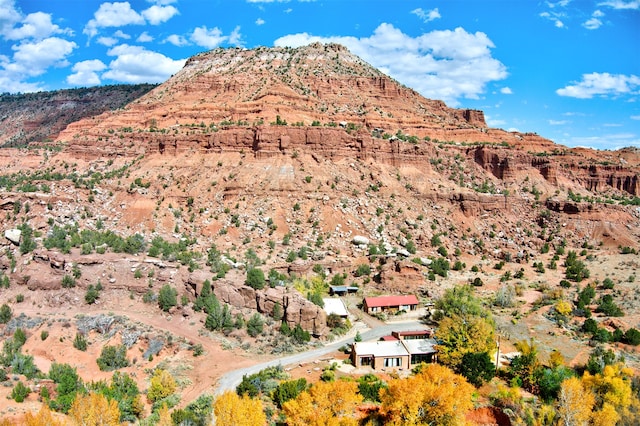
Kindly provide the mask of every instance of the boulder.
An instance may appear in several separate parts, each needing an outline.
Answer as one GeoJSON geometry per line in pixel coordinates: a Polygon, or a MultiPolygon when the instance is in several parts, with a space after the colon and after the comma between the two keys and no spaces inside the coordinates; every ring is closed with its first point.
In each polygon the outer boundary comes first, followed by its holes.
{"type": "Polygon", "coordinates": [[[405,258],[410,256],[411,254],[408,250],[404,249],[398,249],[396,253],[400,256],[405,257],[405,258]]]}
{"type": "Polygon", "coordinates": [[[369,244],[371,242],[370,241],[367,237],[359,235],[357,235],[353,237],[352,242],[354,245],[365,246],[369,244]]]}
{"type": "Polygon", "coordinates": [[[6,239],[7,239],[11,242],[16,245],[20,245],[21,234],[21,230],[17,229],[8,229],[7,231],[6,229],[4,234],[6,239]]]}

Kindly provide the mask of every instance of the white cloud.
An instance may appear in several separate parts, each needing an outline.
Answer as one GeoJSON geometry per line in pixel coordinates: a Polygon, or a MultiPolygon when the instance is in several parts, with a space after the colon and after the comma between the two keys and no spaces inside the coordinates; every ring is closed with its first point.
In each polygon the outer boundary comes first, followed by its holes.
{"type": "Polygon", "coordinates": [[[189,41],[185,38],[182,36],[174,34],[172,34],[165,39],[165,42],[167,42],[174,45],[179,47],[189,45],[189,41]]]}
{"type": "Polygon", "coordinates": [[[507,87],[504,87],[500,89],[500,93],[505,94],[509,94],[507,95],[513,94],[513,92],[511,88],[507,87]]]}
{"type": "Polygon", "coordinates": [[[237,46],[241,46],[243,45],[242,36],[240,32],[240,26],[236,26],[229,36],[228,41],[229,44],[237,46]]]}
{"type": "Polygon", "coordinates": [[[120,38],[125,39],[127,40],[131,38],[131,36],[127,34],[120,30],[117,30],[114,34],[114,36],[120,38]]]}
{"type": "Polygon", "coordinates": [[[265,24],[265,20],[261,19],[263,18],[258,18],[255,22],[256,25],[260,26],[265,24]]]}
{"type": "Polygon", "coordinates": [[[550,1],[548,1],[546,2],[547,6],[553,9],[556,7],[566,7],[572,1],[570,0],[561,0],[554,3],[550,1]]]}
{"type": "Polygon", "coordinates": [[[118,39],[114,37],[98,37],[96,41],[98,43],[108,47],[110,47],[118,43],[118,39]]]}
{"type": "Polygon", "coordinates": [[[546,2],[546,6],[548,6],[549,10],[541,13],[540,12],[539,16],[552,22],[556,28],[565,28],[564,19],[567,19],[567,14],[559,9],[565,9],[569,2],[570,1],[560,1],[556,3],[546,2]]]}
{"type": "Polygon", "coordinates": [[[555,91],[558,95],[583,99],[589,99],[595,96],[616,96],[628,94],[638,94],[637,89],[640,84],[640,77],[633,75],[627,75],[603,73],[593,73],[589,74],[584,74],[581,81],[555,91]]]}
{"type": "Polygon", "coordinates": [[[225,43],[236,45],[241,45],[241,40],[240,27],[236,27],[229,36],[223,35],[223,31],[216,27],[209,29],[205,26],[201,27],[197,27],[192,33],[190,37],[191,41],[198,45],[209,49],[213,49],[225,43]]]}
{"type": "Polygon", "coordinates": [[[599,3],[598,6],[605,6],[620,10],[640,10],[640,1],[636,0],[629,1],[619,0],[613,0],[611,1],[607,1],[599,3]]]}
{"type": "Polygon", "coordinates": [[[96,42],[105,46],[110,47],[118,43],[119,39],[123,39],[127,40],[131,38],[131,36],[127,34],[120,30],[114,32],[113,37],[102,36],[97,38],[96,42]]]}
{"type": "Polygon", "coordinates": [[[382,23],[370,37],[359,38],[347,36],[321,37],[303,33],[289,35],[279,38],[273,43],[277,46],[290,46],[295,47],[316,42],[344,44],[352,52],[387,74],[406,85],[415,89],[426,97],[444,100],[450,104],[457,105],[460,98],[469,98],[476,99],[483,93],[488,82],[504,79],[507,75],[506,68],[502,63],[491,56],[491,48],[495,47],[487,35],[481,32],[469,33],[462,29],[428,32],[416,37],[412,37],[403,33],[390,24],[382,23]]]}
{"type": "Polygon", "coordinates": [[[166,22],[174,16],[180,13],[178,11],[174,6],[164,6],[154,5],[147,9],[142,12],[142,16],[152,25],[158,25],[162,23],[166,22]]]}
{"type": "Polygon", "coordinates": [[[583,23],[583,27],[587,28],[585,29],[593,30],[598,29],[601,25],[602,27],[602,21],[594,17],[583,23]]]}
{"type": "Polygon", "coordinates": [[[37,12],[27,15],[21,22],[21,26],[7,31],[5,35],[6,38],[12,40],[19,40],[29,38],[40,40],[55,34],[72,34],[71,29],[62,29],[57,25],[53,24],[51,20],[51,15],[43,12],[37,12]]]}
{"type": "Polygon", "coordinates": [[[13,30],[14,26],[19,23],[22,18],[22,14],[15,9],[15,0],[0,0],[0,34],[6,37],[9,32],[13,30]]]}
{"type": "Polygon", "coordinates": [[[92,86],[99,85],[101,81],[97,73],[106,69],[106,65],[101,60],[95,59],[93,60],[88,60],[79,62],[74,65],[72,69],[73,73],[68,76],[66,80],[68,84],[76,86],[92,86]]]}
{"type": "Polygon", "coordinates": [[[149,34],[145,31],[146,32],[141,33],[136,40],[136,41],[141,43],[146,42],[150,42],[154,40],[154,37],[149,34]]]}
{"type": "Polygon", "coordinates": [[[605,15],[602,11],[598,10],[595,10],[592,15],[592,17],[582,24],[583,26],[584,27],[590,30],[594,30],[599,28],[603,23],[600,18],[604,17],[605,15]]]}
{"type": "Polygon", "coordinates": [[[617,134],[607,134],[583,137],[579,136],[570,137],[567,139],[559,142],[565,145],[573,147],[586,147],[598,149],[603,149],[616,150],[624,147],[635,146],[640,147],[640,138],[636,135],[632,133],[619,133],[617,134]]]}
{"type": "Polygon", "coordinates": [[[640,115],[634,115],[629,117],[633,120],[640,120],[640,115]]]}
{"type": "Polygon", "coordinates": [[[6,45],[6,51],[13,51],[12,57],[0,54],[0,92],[30,92],[44,90],[41,82],[27,82],[28,79],[42,75],[51,67],[63,67],[68,65],[67,57],[78,47],[75,43],[53,35],[59,34],[66,35],[73,35],[73,31],[69,29],[64,29],[52,23],[51,15],[41,12],[37,12],[24,16],[15,6],[15,0],[0,0],[0,36],[7,40],[17,40],[17,43],[10,46],[6,45]]]}
{"type": "Polygon", "coordinates": [[[427,23],[436,19],[442,18],[441,17],[438,8],[426,11],[421,8],[418,8],[411,11],[411,14],[414,14],[424,22],[427,23]]]}
{"type": "Polygon", "coordinates": [[[548,121],[549,124],[554,126],[563,125],[570,123],[570,121],[564,120],[551,120],[553,119],[549,120],[548,121]]]}
{"type": "Polygon", "coordinates": [[[66,57],[77,47],[77,44],[57,37],[50,37],[36,42],[22,43],[11,48],[15,51],[13,58],[14,62],[10,64],[9,68],[19,72],[23,75],[30,76],[37,76],[42,74],[50,67],[60,67],[68,65],[66,57]]]}
{"type": "Polygon", "coordinates": [[[488,125],[493,128],[502,128],[506,123],[506,121],[501,119],[495,119],[490,116],[486,114],[485,115],[485,120],[487,124],[488,125]]]}
{"type": "Polygon", "coordinates": [[[119,27],[129,25],[142,25],[146,23],[144,17],[133,10],[128,2],[117,2],[111,3],[107,2],[101,4],[99,8],[94,14],[94,19],[90,19],[82,32],[90,37],[97,35],[99,28],[112,27],[119,27]]]}
{"type": "Polygon", "coordinates": [[[178,71],[184,66],[186,59],[174,60],[159,53],[147,50],[143,47],[139,46],[132,46],[124,44],[115,47],[106,52],[110,56],[116,56],[116,59],[110,62],[108,69],[102,76],[103,79],[108,79],[125,83],[158,83],[163,82],[178,71]]]}

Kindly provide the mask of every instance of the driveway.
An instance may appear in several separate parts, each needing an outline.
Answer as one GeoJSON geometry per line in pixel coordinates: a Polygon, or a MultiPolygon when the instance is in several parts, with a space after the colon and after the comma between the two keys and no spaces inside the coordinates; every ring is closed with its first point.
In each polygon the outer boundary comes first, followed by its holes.
{"type": "MultiPolygon", "coordinates": [[[[272,360],[244,368],[231,371],[221,376],[217,383],[214,393],[219,394],[229,390],[234,390],[241,382],[244,375],[251,375],[257,373],[265,368],[279,365],[283,366],[302,363],[318,358],[335,351],[344,345],[353,343],[354,339],[353,336],[336,342],[332,342],[322,347],[272,360]]],[[[420,321],[413,321],[399,322],[381,325],[360,334],[363,341],[372,340],[377,340],[383,336],[390,335],[392,331],[403,331],[424,329],[426,328],[420,321]]]]}

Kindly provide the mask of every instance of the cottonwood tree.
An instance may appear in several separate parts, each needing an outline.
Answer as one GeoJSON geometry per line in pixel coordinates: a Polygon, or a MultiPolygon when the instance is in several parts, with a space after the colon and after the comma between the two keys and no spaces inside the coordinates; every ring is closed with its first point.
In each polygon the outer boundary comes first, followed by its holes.
{"type": "Polygon", "coordinates": [[[228,426],[258,426],[266,424],[266,417],[263,410],[262,402],[258,399],[251,398],[247,395],[240,397],[234,392],[230,391],[226,391],[214,401],[213,406],[217,424],[228,426]]]}
{"type": "Polygon", "coordinates": [[[167,397],[175,392],[177,387],[176,383],[172,375],[167,371],[163,369],[156,369],[150,381],[150,386],[147,393],[147,397],[150,402],[153,403],[167,397]]]}
{"type": "Polygon", "coordinates": [[[436,335],[439,342],[437,347],[440,362],[456,370],[460,367],[463,356],[467,353],[479,353],[486,352],[490,357],[495,351],[495,326],[489,310],[483,306],[482,302],[474,293],[474,288],[470,285],[461,285],[445,291],[444,295],[435,302],[436,313],[433,318],[440,323],[436,335]]]}
{"type": "Polygon", "coordinates": [[[409,426],[431,424],[446,426],[462,425],[466,424],[465,415],[473,406],[472,395],[475,389],[465,378],[444,366],[436,364],[423,364],[416,375],[403,379],[393,379],[388,382],[388,387],[380,392],[381,405],[380,412],[384,417],[385,424],[409,426]]]}
{"type": "Polygon", "coordinates": [[[69,411],[69,415],[76,424],[86,426],[120,426],[120,412],[116,401],[107,399],[105,396],[95,393],[91,393],[87,395],[78,394],[69,411]]]}
{"type": "MultiPolygon", "coordinates": [[[[66,426],[66,422],[56,419],[53,415],[49,408],[46,404],[42,404],[40,410],[36,413],[26,412],[23,422],[23,426],[66,426]]],[[[7,424],[13,425],[13,423],[9,423],[7,424]]]]}
{"type": "Polygon", "coordinates": [[[573,377],[562,382],[558,400],[559,406],[559,413],[561,424],[565,426],[588,426],[595,399],[592,393],[584,388],[580,379],[573,377]]]}
{"type": "Polygon", "coordinates": [[[362,401],[362,396],[357,392],[358,387],[356,382],[339,380],[331,382],[317,382],[307,391],[302,392],[296,398],[283,403],[283,409],[289,426],[358,426],[358,419],[353,416],[357,407],[362,401]]]}

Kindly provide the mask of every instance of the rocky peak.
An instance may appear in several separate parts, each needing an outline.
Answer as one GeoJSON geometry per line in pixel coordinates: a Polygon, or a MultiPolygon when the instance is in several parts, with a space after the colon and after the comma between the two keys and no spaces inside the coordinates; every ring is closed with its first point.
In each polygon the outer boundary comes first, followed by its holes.
{"type": "Polygon", "coordinates": [[[247,49],[233,48],[218,48],[195,56],[188,60],[183,69],[163,84],[116,114],[102,116],[99,121],[79,123],[63,136],[66,140],[72,139],[78,128],[102,126],[112,129],[116,126],[128,127],[134,124],[145,127],[169,128],[177,126],[226,123],[230,124],[267,125],[275,122],[297,126],[328,125],[344,122],[366,130],[380,129],[393,135],[398,131],[422,137],[450,130],[475,129],[475,138],[479,136],[478,129],[485,129],[486,125],[482,111],[449,109],[442,101],[426,99],[413,90],[403,86],[339,45],[314,43],[308,46],[293,48],[284,47],[247,49]]]}

